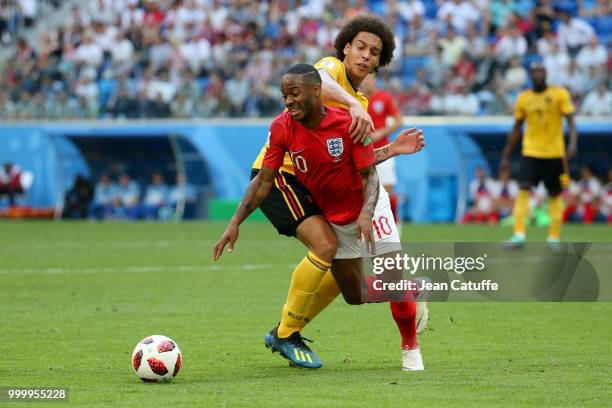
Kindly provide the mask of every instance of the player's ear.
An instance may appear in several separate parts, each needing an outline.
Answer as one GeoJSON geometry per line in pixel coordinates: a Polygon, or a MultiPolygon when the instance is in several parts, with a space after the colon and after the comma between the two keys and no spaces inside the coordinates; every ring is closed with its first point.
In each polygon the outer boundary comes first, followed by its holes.
{"type": "Polygon", "coordinates": [[[350,45],[352,45],[348,42],[347,42],[344,47],[343,52],[345,56],[348,55],[350,49],[350,45]]]}
{"type": "Polygon", "coordinates": [[[313,93],[315,97],[319,97],[321,92],[321,84],[317,83],[315,84],[313,84],[313,93]]]}

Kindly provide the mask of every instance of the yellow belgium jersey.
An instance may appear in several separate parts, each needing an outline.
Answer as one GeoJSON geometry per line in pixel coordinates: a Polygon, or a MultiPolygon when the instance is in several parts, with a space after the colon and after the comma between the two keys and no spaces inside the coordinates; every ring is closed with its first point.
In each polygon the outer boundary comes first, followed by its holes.
{"type": "MultiPolygon", "coordinates": [[[[355,90],[349,81],[343,62],[334,57],[325,57],[315,64],[315,68],[319,70],[323,69],[328,72],[335,81],[348,93],[360,102],[366,112],[368,108],[368,100],[366,96],[357,90],[355,90]]],[[[266,141],[255,161],[252,166],[253,169],[260,169],[268,146],[266,141]]],[[[294,174],[293,165],[291,161],[288,152],[284,158],[284,163],[280,170],[294,174]]],[[[323,99],[323,104],[326,106],[337,107],[347,109],[349,108],[342,104],[323,99]]]]}
{"type": "Polygon", "coordinates": [[[561,158],[565,156],[565,146],[563,132],[563,115],[573,114],[575,110],[568,91],[564,88],[551,86],[542,92],[535,92],[531,90],[524,91],[518,96],[515,108],[515,120],[525,120],[525,130],[522,143],[522,154],[529,157],[540,158],[561,158]]]}

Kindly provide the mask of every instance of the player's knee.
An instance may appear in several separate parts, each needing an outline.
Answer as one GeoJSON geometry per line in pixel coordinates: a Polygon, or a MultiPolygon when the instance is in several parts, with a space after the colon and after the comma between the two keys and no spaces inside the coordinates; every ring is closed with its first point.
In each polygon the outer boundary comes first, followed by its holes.
{"type": "Polygon", "coordinates": [[[323,260],[331,263],[335,256],[338,249],[339,244],[337,239],[335,236],[331,236],[319,241],[313,246],[312,250],[319,258],[323,260]]]}
{"type": "Polygon", "coordinates": [[[360,305],[363,303],[360,294],[348,293],[343,293],[343,297],[346,303],[350,305],[360,305]]]}

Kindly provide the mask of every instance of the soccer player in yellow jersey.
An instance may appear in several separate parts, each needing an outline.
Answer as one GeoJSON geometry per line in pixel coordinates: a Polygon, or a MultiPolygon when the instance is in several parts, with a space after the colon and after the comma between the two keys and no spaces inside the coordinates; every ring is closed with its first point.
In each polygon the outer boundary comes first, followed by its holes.
{"type": "MultiPolygon", "coordinates": [[[[296,180],[294,166],[305,172],[307,164],[299,160],[299,152],[294,152],[293,157],[286,155],[272,190],[260,207],[280,234],[296,237],[309,248],[308,254],[298,265],[293,273],[286,302],[283,308],[280,324],[266,338],[266,346],[272,335],[274,342],[292,342],[297,350],[312,358],[313,362],[294,359],[292,355],[284,356],[296,365],[309,368],[321,367],[320,359],[302,342],[301,330],[341,293],[349,304],[382,301],[362,298],[362,287],[357,283],[362,281],[361,268],[355,268],[354,255],[337,253],[339,246],[338,239],[305,188],[296,180]]],[[[350,21],[342,28],[335,41],[336,56],[323,58],[315,65],[322,79],[321,95],[324,105],[348,108],[354,117],[367,109],[367,99],[359,90],[359,86],[367,75],[390,63],[395,47],[393,33],[380,18],[372,16],[358,16],[350,21]]],[[[416,337],[417,330],[423,331],[427,320],[425,308],[421,307],[422,313],[417,313],[414,301],[408,302],[391,302],[391,312],[401,334],[403,366],[404,370],[423,370],[423,365],[416,337]]],[[[423,147],[423,136],[413,129],[402,132],[397,138],[404,142],[400,148],[393,143],[376,151],[377,163],[400,153],[415,153],[423,147]]],[[[232,251],[239,225],[232,220],[215,247],[214,258],[218,260],[226,243],[232,251]]],[[[264,147],[253,165],[252,178],[255,183],[267,146],[264,147]]],[[[373,128],[369,118],[356,123],[366,136],[373,128]]],[[[389,197],[384,189],[380,189],[378,205],[389,205],[389,197]]],[[[397,228],[392,221],[388,227],[390,237],[397,228]]],[[[359,140],[369,144],[369,138],[359,140]]]]}
{"type": "Polygon", "coordinates": [[[529,211],[529,200],[532,189],[542,180],[548,192],[548,207],[550,218],[548,241],[553,248],[559,244],[563,210],[560,194],[569,182],[567,159],[577,153],[577,135],[574,117],[575,110],[568,91],[563,87],[547,86],[545,68],[539,63],[533,63],[530,68],[530,75],[534,88],[522,92],[517,99],[515,109],[515,123],[502,153],[501,168],[509,168],[509,156],[520,138],[523,122],[526,126],[522,142],[522,153],[518,178],[520,191],[513,208],[513,216],[515,221],[513,237],[505,244],[510,248],[517,248],[523,245],[526,235],[526,221],[529,211]],[[563,120],[564,116],[568,124],[570,142],[566,152],[563,131],[563,120]]]}

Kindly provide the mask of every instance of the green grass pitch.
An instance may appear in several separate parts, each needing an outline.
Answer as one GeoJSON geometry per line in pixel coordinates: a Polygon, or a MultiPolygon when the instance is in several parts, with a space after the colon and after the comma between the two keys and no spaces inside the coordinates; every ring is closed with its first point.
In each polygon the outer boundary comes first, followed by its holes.
{"type": "MultiPolygon", "coordinates": [[[[295,370],[263,347],[263,334],[277,322],[289,282],[291,268],[305,253],[298,241],[277,236],[268,223],[249,223],[243,226],[236,250],[215,264],[210,259],[213,245],[224,226],[212,223],[14,223],[0,223],[0,386],[37,386],[70,387],[70,406],[130,407],[265,406],[364,406],[368,407],[449,406],[489,407],[494,406],[607,406],[612,400],[612,303],[430,303],[430,329],[419,339],[427,371],[418,373],[402,373],[398,334],[386,304],[350,306],[338,299],[304,331],[325,364],[320,371],[295,370]],[[183,369],[173,384],[144,384],[133,374],[130,362],[132,349],[139,340],[149,334],[165,334],[177,341],[184,355],[183,369]]],[[[403,230],[404,239],[426,241],[502,241],[511,232],[498,227],[406,226],[403,230]]],[[[563,238],[574,241],[612,241],[612,227],[567,227],[563,238]]],[[[547,231],[532,229],[530,239],[543,239],[547,231]]]]}

